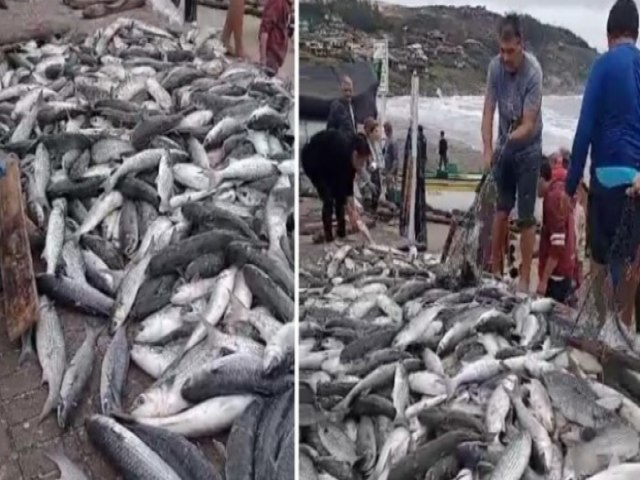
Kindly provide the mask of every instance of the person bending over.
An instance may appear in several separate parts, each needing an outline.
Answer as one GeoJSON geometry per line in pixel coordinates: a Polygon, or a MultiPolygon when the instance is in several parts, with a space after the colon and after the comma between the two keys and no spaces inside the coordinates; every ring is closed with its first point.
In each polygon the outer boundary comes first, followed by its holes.
{"type": "Polygon", "coordinates": [[[567,172],[562,163],[561,157],[555,155],[551,160],[551,164],[545,164],[541,170],[541,176],[538,193],[543,200],[543,218],[539,250],[539,279],[537,293],[552,298],[561,303],[567,303],[571,296],[575,261],[575,228],[571,201],[564,195],[567,172]]]}
{"type": "Polygon", "coordinates": [[[542,154],[541,146],[542,128],[541,109],[543,76],[541,67],[535,57],[524,50],[519,16],[510,13],[501,22],[498,33],[500,54],[491,61],[488,68],[487,85],[482,123],[482,136],[484,148],[484,163],[487,170],[493,165],[493,173],[498,191],[496,211],[493,221],[491,255],[492,273],[499,276],[503,273],[504,243],[509,227],[509,216],[514,207],[517,194],[518,226],[520,230],[521,268],[520,272],[519,289],[529,293],[531,269],[536,232],[536,220],[534,215],[537,185],[542,154]],[[493,136],[493,118],[497,105],[499,114],[499,129],[498,146],[494,153],[493,136]]]}
{"type": "Polygon", "coordinates": [[[607,298],[615,298],[621,309],[622,320],[631,331],[634,323],[634,299],[640,273],[637,253],[640,240],[640,129],[640,52],[636,46],[639,24],[637,6],[633,0],[618,0],[610,10],[607,26],[609,50],[595,61],[588,78],[572,150],[572,157],[565,191],[570,198],[575,195],[582,177],[589,149],[591,153],[590,185],[587,206],[587,226],[594,294],[600,323],[605,323],[607,298]],[[604,282],[611,270],[615,289],[615,297],[604,282]]]}
{"type": "Polygon", "coordinates": [[[346,134],[334,129],[327,129],[314,135],[302,149],[301,156],[303,170],[315,187],[322,202],[322,219],[325,242],[332,242],[334,238],[332,224],[334,210],[336,215],[337,225],[337,238],[346,238],[345,211],[349,217],[352,227],[363,234],[370,242],[370,235],[365,225],[360,218],[353,197],[355,173],[362,171],[371,155],[371,151],[366,137],[362,134],[352,135],[346,134]]]}

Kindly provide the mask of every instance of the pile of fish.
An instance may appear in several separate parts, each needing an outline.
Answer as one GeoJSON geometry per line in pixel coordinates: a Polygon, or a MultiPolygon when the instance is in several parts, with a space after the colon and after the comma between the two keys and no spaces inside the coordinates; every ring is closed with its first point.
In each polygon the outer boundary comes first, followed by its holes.
{"type": "MultiPolygon", "coordinates": [[[[227,61],[215,34],[197,41],[198,31],[173,32],[135,20],[120,18],[105,28],[78,42],[27,43],[0,62],[0,148],[19,156],[29,217],[44,233],[43,272],[37,274],[40,321],[23,339],[23,361],[32,353],[33,336],[48,393],[39,421],[55,412],[60,428],[66,429],[87,397],[92,371],[100,369],[100,411],[85,420],[88,437],[126,479],[214,479],[293,478],[294,434],[293,377],[294,354],[293,187],[294,165],[290,124],[293,102],[289,86],[251,65],[227,61]],[[62,306],[87,314],[86,338],[77,351],[69,353],[62,325],[65,321],[62,306]],[[188,438],[217,436],[229,430],[225,466],[214,465],[188,438]],[[131,405],[125,405],[130,360],[155,380],[131,405]],[[112,336],[101,364],[95,347],[101,334],[112,336]]],[[[49,453],[63,471],[70,466],[60,452],[49,453]]]]}
{"type": "Polygon", "coordinates": [[[460,279],[426,255],[410,260],[406,254],[386,247],[344,245],[329,253],[319,265],[301,266],[300,313],[300,416],[299,479],[448,480],[591,479],[637,479],[640,471],[640,373],[624,368],[612,375],[595,357],[566,345],[570,335],[585,335],[581,325],[572,332],[574,311],[547,299],[513,294],[505,283],[484,277],[474,286],[460,287],[460,279]]]}

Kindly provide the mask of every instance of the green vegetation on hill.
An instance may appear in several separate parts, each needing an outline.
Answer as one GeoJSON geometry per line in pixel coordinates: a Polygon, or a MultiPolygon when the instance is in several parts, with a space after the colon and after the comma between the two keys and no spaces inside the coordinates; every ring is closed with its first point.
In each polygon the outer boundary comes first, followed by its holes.
{"type": "MultiPolygon", "coordinates": [[[[364,0],[325,0],[321,3],[300,3],[300,19],[308,23],[310,32],[303,35],[312,35],[326,27],[326,18],[333,16],[342,19],[343,29],[356,33],[361,43],[388,35],[392,59],[390,79],[392,94],[407,94],[410,87],[410,71],[418,66],[422,79],[421,86],[426,94],[433,95],[439,90],[444,94],[478,94],[483,91],[487,65],[498,50],[496,27],[501,16],[480,7],[433,6],[413,8],[374,3],[364,0]],[[416,57],[409,45],[421,45],[425,57],[416,57]]],[[[545,90],[549,93],[579,93],[597,53],[582,39],[566,29],[545,24],[526,14],[522,20],[527,49],[535,54],[542,66],[545,74],[545,90]]],[[[345,57],[336,52],[335,59],[345,57]]],[[[334,21],[331,28],[336,29],[334,21]]]]}

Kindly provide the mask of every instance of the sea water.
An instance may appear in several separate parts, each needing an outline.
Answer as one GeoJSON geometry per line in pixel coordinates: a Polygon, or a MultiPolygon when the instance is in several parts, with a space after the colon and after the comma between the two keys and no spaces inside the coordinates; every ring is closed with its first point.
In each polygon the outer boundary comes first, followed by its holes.
{"type": "MultiPolygon", "coordinates": [[[[482,151],[481,125],[484,96],[453,96],[451,97],[421,97],[419,105],[418,123],[422,125],[429,141],[434,142],[439,138],[440,131],[444,130],[451,141],[465,145],[478,152],[482,151]]],[[[563,148],[571,149],[579,115],[582,96],[544,96],[542,105],[543,127],[543,153],[548,154],[563,148]]],[[[409,125],[410,96],[387,98],[385,119],[390,121],[395,126],[396,138],[402,138],[409,125]]],[[[473,202],[474,192],[431,192],[427,191],[427,202],[434,207],[446,210],[468,208],[473,202]]],[[[494,138],[497,137],[498,120],[494,119],[494,138]]],[[[540,201],[538,203],[535,216],[540,217],[541,211],[540,201]]],[[[588,165],[585,169],[585,178],[588,178],[588,165]]]]}
{"type": "MultiPolygon", "coordinates": [[[[454,96],[450,97],[421,97],[419,105],[419,115],[418,122],[424,126],[429,138],[437,139],[441,130],[445,131],[448,138],[478,151],[482,151],[481,123],[484,98],[480,96],[454,96]]],[[[562,147],[571,149],[581,105],[582,96],[544,96],[542,106],[543,126],[543,152],[549,153],[562,147]]],[[[398,135],[409,126],[409,116],[410,96],[387,98],[386,119],[399,127],[398,135]]],[[[494,139],[497,134],[497,117],[494,123],[494,139]]]]}

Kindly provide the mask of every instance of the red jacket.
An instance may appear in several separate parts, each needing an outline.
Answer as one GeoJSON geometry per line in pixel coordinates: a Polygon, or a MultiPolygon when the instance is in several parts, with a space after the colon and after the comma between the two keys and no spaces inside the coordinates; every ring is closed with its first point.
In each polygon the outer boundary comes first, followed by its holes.
{"type": "Polygon", "coordinates": [[[551,256],[558,259],[558,263],[551,277],[558,279],[573,278],[576,250],[576,244],[573,209],[565,194],[565,183],[567,172],[563,167],[555,167],[552,173],[552,179],[543,198],[543,219],[539,251],[539,277],[542,278],[547,260],[551,256]]]}
{"type": "Polygon", "coordinates": [[[266,59],[267,67],[277,72],[283,64],[285,59],[288,47],[288,33],[290,18],[292,7],[288,0],[267,0],[264,6],[259,32],[260,39],[264,34],[268,35],[266,51],[266,59]]]}

